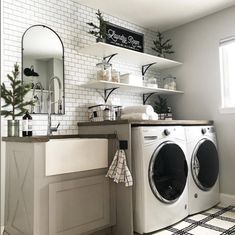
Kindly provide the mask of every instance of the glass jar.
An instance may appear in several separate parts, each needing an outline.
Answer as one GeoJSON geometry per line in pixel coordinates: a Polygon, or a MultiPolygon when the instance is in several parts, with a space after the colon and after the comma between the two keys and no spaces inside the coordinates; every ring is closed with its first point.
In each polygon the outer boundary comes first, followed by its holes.
{"type": "Polygon", "coordinates": [[[111,81],[112,79],[111,74],[112,70],[112,66],[109,62],[108,64],[104,59],[101,63],[96,64],[97,76],[97,80],[111,81]]]}
{"type": "Polygon", "coordinates": [[[103,112],[103,119],[106,120],[112,120],[112,113],[110,109],[109,108],[105,108],[103,112]]]}
{"type": "Polygon", "coordinates": [[[111,112],[111,120],[116,120],[116,115],[114,106],[113,108],[112,106],[110,110],[111,112]]]}
{"type": "Polygon", "coordinates": [[[158,88],[158,83],[157,78],[148,78],[146,82],[146,86],[154,88],[158,88]]]}
{"type": "Polygon", "coordinates": [[[165,89],[176,90],[176,77],[174,77],[170,75],[170,76],[163,78],[164,88],[165,89]]]}
{"type": "Polygon", "coordinates": [[[120,72],[119,72],[114,69],[112,71],[112,82],[115,82],[120,83],[120,72]]]}
{"type": "Polygon", "coordinates": [[[121,120],[121,118],[122,106],[116,106],[115,108],[115,112],[116,120],[121,120]]]}

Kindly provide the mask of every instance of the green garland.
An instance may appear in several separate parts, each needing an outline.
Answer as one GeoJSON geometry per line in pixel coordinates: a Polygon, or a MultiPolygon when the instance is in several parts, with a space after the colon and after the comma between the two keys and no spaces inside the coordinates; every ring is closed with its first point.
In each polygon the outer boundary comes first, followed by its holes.
{"type": "Polygon", "coordinates": [[[168,111],[168,109],[167,98],[164,98],[159,95],[158,94],[158,99],[159,100],[155,101],[154,106],[154,111],[159,114],[163,113],[167,113],[168,111]]]}
{"type": "Polygon", "coordinates": [[[171,54],[175,52],[172,49],[171,51],[172,45],[172,44],[168,43],[172,40],[170,39],[168,39],[164,41],[164,38],[162,34],[163,33],[157,32],[157,37],[155,41],[153,41],[155,47],[152,47],[153,50],[157,52],[157,55],[161,57],[165,57],[165,54],[171,54]]]}
{"type": "Polygon", "coordinates": [[[98,26],[91,22],[90,23],[86,23],[94,29],[90,30],[89,31],[88,33],[94,36],[98,39],[105,39],[106,37],[106,25],[108,22],[109,21],[105,21],[102,15],[102,14],[98,8],[98,12],[96,13],[98,21],[99,21],[99,26],[98,26]]]}

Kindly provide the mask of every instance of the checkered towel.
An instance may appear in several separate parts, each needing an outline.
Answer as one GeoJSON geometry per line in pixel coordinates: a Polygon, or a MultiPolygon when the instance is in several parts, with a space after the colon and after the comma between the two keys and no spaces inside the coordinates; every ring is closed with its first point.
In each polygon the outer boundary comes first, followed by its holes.
{"type": "Polygon", "coordinates": [[[116,152],[113,160],[106,175],[106,177],[109,177],[114,179],[114,182],[118,183],[120,182],[124,182],[126,187],[132,186],[133,185],[133,181],[132,176],[129,170],[127,165],[125,151],[121,149],[122,150],[117,150],[116,152]]]}

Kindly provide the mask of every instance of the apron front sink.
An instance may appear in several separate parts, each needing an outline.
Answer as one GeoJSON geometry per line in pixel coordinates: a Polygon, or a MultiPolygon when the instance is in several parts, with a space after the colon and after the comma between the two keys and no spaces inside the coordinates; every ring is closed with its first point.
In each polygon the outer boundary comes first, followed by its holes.
{"type": "Polygon", "coordinates": [[[46,176],[76,172],[84,171],[108,167],[108,139],[76,138],[69,138],[67,139],[51,139],[45,143],[45,152],[46,176]]]}

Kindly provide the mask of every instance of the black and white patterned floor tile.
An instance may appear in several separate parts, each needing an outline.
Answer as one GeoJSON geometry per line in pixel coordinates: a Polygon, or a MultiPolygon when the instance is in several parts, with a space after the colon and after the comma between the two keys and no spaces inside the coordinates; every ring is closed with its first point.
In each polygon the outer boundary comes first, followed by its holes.
{"type": "Polygon", "coordinates": [[[159,232],[154,233],[153,235],[210,235],[235,235],[235,206],[224,207],[220,205],[216,206],[209,210],[192,216],[186,218],[180,222],[163,230],[159,232]]]}

